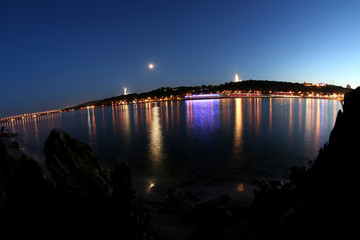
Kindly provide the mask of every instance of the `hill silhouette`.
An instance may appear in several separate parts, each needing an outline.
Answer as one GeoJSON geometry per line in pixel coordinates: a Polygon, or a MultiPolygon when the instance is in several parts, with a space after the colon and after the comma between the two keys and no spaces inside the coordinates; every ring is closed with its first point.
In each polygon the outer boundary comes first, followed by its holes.
{"type": "Polygon", "coordinates": [[[335,93],[340,94],[344,94],[350,91],[351,89],[344,88],[340,86],[331,85],[319,86],[306,86],[301,83],[284,82],[280,81],[258,80],[247,80],[240,82],[232,82],[216,85],[187,86],[173,87],[162,87],[158,89],[142,93],[132,93],[132,94],[116,96],[99,100],[94,100],[80,104],[68,109],[78,109],[89,106],[93,106],[97,107],[102,106],[108,106],[114,104],[123,102],[130,103],[134,101],[150,99],[155,100],[165,99],[170,100],[175,100],[182,97],[187,94],[198,93],[211,93],[229,91],[259,91],[265,94],[276,91],[283,91],[287,92],[290,91],[295,92],[331,94],[335,93]]]}

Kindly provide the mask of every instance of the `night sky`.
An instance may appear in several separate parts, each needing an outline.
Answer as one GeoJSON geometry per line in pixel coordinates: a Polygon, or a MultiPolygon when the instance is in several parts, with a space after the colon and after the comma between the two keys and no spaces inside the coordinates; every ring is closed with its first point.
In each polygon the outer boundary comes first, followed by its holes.
{"type": "Polygon", "coordinates": [[[349,83],[353,88],[360,85],[360,0],[190,0],[169,0],[77,1],[55,0],[35,1],[0,0],[0,60],[1,98],[0,117],[23,113],[62,108],[92,100],[115,96],[122,94],[122,87],[127,86],[130,93],[147,91],[164,86],[171,87],[216,84],[232,81],[237,72],[242,79],[272,80],[298,82],[326,83],[344,86],[349,83]],[[151,70],[147,67],[150,62],[155,66],[151,70]]]}

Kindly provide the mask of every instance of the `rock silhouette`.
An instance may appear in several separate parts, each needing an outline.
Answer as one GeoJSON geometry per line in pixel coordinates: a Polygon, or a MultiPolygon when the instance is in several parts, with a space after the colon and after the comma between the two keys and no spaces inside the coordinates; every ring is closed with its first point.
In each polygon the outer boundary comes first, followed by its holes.
{"type": "Polygon", "coordinates": [[[69,135],[58,129],[54,129],[50,134],[46,141],[44,150],[46,157],[46,165],[51,175],[52,180],[56,183],[57,188],[61,189],[66,193],[80,196],[84,198],[106,198],[112,196],[112,188],[109,169],[98,155],[87,145],[80,142],[76,139],[71,139],[69,135]]]}
{"type": "Polygon", "coordinates": [[[36,161],[24,155],[19,159],[13,159],[7,153],[5,145],[0,140],[0,221],[1,239],[25,239],[29,238],[46,239],[153,239],[156,235],[150,223],[150,212],[147,202],[136,194],[132,186],[130,171],[126,163],[122,162],[117,165],[112,173],[100,158],[89,146],[74,139],[59,129],[53,129],[45,144],[46,165],[52,177],[47,179],[36,161]]]}
{"type": "Polygon", "coordinates": [[[292,167],[288,182],[280,188],[263,189],[255,194],[249,226],[250,235],[256,238],[267,239],[317,239],[338,238],[345,239],[350,236],[356,236],[357,232],[355,227],[354,218],[357,207],[356,199],[358,184],[356,172],[358,163],[360,159],[360,88],[346,94],[344,100],[343,111],[339,111],[332,131],[329,140],[320,151],[314,163],[310,168],[304,167],[292,167]]]}

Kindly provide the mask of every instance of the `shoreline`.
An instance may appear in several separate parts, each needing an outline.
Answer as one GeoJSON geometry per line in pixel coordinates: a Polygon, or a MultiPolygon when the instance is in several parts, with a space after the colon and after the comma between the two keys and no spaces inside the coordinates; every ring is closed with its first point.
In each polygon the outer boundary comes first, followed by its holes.
{"type": "MultiPolygon", "coordinates": [[[[148,200],[145,196],[138,193],[148,203],[152,218],[151,223],[159,238],[157,239],[178,240],[185,240],[202,225],[204,221],[206,222],[209,217],[206,212],[216,211],[214,214],[219,214],[216,209],[220,207],[221,208],[225,206],[221,199],[225,197],[227,204],[231,203],[235,211],[243,212],[247,212],[252,201],[241,201],[235,200],[228,195],[216,195],[201,199],[188,188],[176,187],[178,186],[171,188],[178,192],[172,195],[168,193],[163,197],[163,201],[157,201],[153,202],[148,200]],[[194,197],[186,196],[188,193],[194,197]],[[169,197],[173,200],[168,202],[169,197]],[[203,210],[203,206],[208,210],[203,210]],[[202,210],[194,210],[197,208],[202,210]],[[181,194],[186,193],[185,196],[181,194]]],[[[10,160],[18,162],[23,158],[31,158],[40,166],[43,171],[43,178],[52,182],[51,176],[48,171],[49,170],[43,168],[36,158],[34,159],[25,153],[21,147],[17,142],[15,137],[10,135],[6,136],[0,136],[0,141],[3,142],[10,160]]],[[[225,218],[231,218],[236,217],[236,220],[231,220],[232,224],[224,228],[225,235],[230,236],[223,239],[232,239],[233,234],[244,234],[247,227],[248,220],[242,216],[238,217],[238,213],[228,215],[228,212],[221,213],[221,217],[225,213],[225,218]]]]}
{"type": "Polygon", "coordinates": [[[44,113],[43,112],[39,113],[30,113],[13,116],[6,117],[0,118],[0,124],[6,123],[14,121],[21,119],[30,118],[36,118],[37,116],[57,114],[67,112],[82,110],[89,108],[98,108],[114,106],[129,105],[147,103],[169,102],[178,101],[189,101],[217,99],[223,99],[246,98],[264,98],[287,99],[315,99],[332,100],[339,101],[343,104],[343,98],[318,97],[316,96],[278,96],[260,95],[258,96],[222,96],[214,98],[215,97],[203,98],[192,98],[188,99],[184,98],[178,99],[156,100],[146,101],[139,101],[135,102],[104,105],[90,105],[86,107],[76,108],[75,107],[66,109],[54,110],[48,111],[44,113]]]}

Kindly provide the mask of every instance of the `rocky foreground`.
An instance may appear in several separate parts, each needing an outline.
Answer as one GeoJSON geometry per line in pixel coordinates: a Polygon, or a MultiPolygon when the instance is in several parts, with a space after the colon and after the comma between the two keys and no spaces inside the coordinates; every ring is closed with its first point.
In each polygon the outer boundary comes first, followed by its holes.
{"type": "Polygon", "coordinates": [[[150,210],[145,200],[136,194],[132,187],[129,167],[123,162],[118,164],[112,173],[96,153],[88,146],[75,139],[71,139],[68,135],[60,130],[56,129],[51,132],[45,144],[46,166],[51,175],[51,179],[45,177],[43,171],[36,161],[25,155],[23,155],[14,160],[14,153],[9,155],[5,144],[0,140],[0,239],[154,239],[156,234],[150,223],[150,210]]]}
{"type": "Polygon", "coordinates": [[[187,221],[196,223],[196,228],[185,238],[189,239],[317,239],[336,238],[345,239],[349,236],[354,237],[358,234],[355,227],[357,223],[357,195],[358,181],[356,175],[356,167],[360,157],[360,88],[345,95],[343,111],[339,111],[334,128],[331,133],[328,143],[320,150],[317,158],[311,167],[292,167],[288,183],[259,180],[260,190],[255,193],[254,201],[250,204],[239,203],[226,196],[220,196],[210,200],[202,201],[193,193],[177,188],[169,189],[166,203],[150,204],[133,190],[130,170],[125,162],[119,162],[112,172],[92,149],[58,129],[52,131],[45,144],[46,166],[51,178],[46,176],[37,162],[17,150],[19,146],[2,133],[0,140],[0,239],[74,239],[161,239],[165,238],[153,227],[150,210],[155,208],[166,214],[176,214],[187,221]]]}
{"type": "Polygon", "coordinates": [[[357,166],[360,161],[360,87],[355,90],[346,94],[344,100],[343,111],[339,111],[337,117],[335,125],[331,133],[329,140],[320,151],[314,163],[310,168],[304,167],[292,167],[289,178],[289,182],[280,187],[271,187],[266,183],[261,191],[256,193],[252,206],[247,237],[248,235],[255,239],[352,239],[359,235],[357,227],[358,221],[358,196],[359,180],[358,176],[359,170],[357,166]]]}

